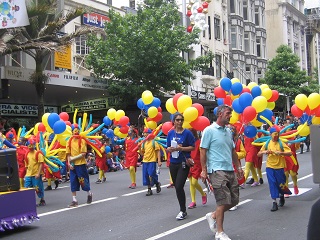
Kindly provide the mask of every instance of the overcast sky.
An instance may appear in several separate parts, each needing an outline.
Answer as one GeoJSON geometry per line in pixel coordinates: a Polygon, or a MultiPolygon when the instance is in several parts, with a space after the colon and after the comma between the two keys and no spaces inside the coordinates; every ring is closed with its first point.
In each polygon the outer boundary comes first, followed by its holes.
{"type": "Polygon", "coordinates": [[[320,0],[305,0],[305,8],[313,8],[320,7],[320,0]]]}

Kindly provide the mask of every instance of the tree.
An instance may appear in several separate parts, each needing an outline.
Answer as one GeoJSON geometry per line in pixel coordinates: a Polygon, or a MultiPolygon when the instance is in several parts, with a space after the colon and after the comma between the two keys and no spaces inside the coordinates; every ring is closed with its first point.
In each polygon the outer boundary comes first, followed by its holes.
{"type": "Polygon", "coordinates": [[[34,85],[37,93],[38,101],[38,117],[40,122],[44,111],[44,102],[45,86],[49,79],[43,72],[45,68],[45,60],[49,58],[52,52],[59,50],[63,47],[71,44],[72,40],[79,36],[100,31],[98,28],[86,26],[82,26],[72,33],[65,33],[62,37],[57,35],[61,29],[74,19],[86,12],[85,8],[78,8],[70,10],[66,15],[56,12],[57,8],[57,0],[35,0],[28,2],[27,9],[30,25],[24,27],[12,29],[1,29],[0,34],[0,55],[4,55],[19,51],[23,51],[34,59],[36,67],[35,72],[31,75],[30,80],[34,85]]]}
{"type": "Polygon", "coordinates": [[[122,16],[111,10],[108,15],[111,21],[106,24],[105,31],[107,36],[105,39],[92,36],[89,40],[90,52],[86,60],[87,63],[98,77],[111,79],[110,84],[107,90],[110,95],[119,97],[119,102],[118,106],[124,107],[138,98],[144,90],[148,89],[155,95],[159,96],[163,95],[163,92],[175,90],[179,92],[182,91],[184,86],[190,83],[190,79],[194,78],[193,71],[205,70],[209,65],[213,58],[213,54],[210,52],[205,56],[200,57],[187,63],[183,58],[183,52],[188,53],[191,49],[193,44],[199,44],[199,29],[189,34],[186,30],[180,23],[181,18],[175,1],[157,0],[145,0],[144,5],[140,7],[135,15],[129,14],[122,16]]]}

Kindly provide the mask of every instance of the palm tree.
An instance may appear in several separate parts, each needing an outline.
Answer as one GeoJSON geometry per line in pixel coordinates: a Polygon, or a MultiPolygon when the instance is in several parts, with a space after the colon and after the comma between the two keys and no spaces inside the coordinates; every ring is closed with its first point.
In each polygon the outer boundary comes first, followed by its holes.
{"type": "Polygon", "coordinates": [[[0,29],[0,55],[12,54],[12,52],[23,51],[34,59],[36,67],[34,72],[29,79],[34,84],[38,99],[38,117],[40,122],[44,111],[44,102],[45,86],[49,79],[43,72],[45,68],[46,59],[50,57],[52,52],[61,49],[65,46],[70,45],[75,38],[84,35],[92,33],[104,33],[103,29],[89,26],[82,26],[72,33],[67,33],[61,37],[56,34],[71,21],[88,11],[83,8],[78,8],[70,10],[67,14],[57,13],[57,0],[35,0],[28,2],[27,9],[30,25],[23,27],[11,29],[0,29]]]}

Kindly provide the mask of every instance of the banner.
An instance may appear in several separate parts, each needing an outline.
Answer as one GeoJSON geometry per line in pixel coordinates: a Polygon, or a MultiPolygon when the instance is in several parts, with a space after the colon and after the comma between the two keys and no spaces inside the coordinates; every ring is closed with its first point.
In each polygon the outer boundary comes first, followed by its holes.
{"type": "Polygon", "coordinates": [[[1,24],[0,29],[7,28],[11,28],[29,25],[29,21],[27,13],[26,5],[25,4],[25,0],[0,0],[0,20],[1,24]]]}

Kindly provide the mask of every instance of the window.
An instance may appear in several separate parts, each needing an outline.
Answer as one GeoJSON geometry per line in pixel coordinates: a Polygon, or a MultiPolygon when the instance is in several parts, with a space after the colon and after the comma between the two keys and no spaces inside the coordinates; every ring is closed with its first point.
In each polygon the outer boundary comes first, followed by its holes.
{"type": "Polygon", "coordinates": [[[223,33],[223,38],[226,44],[227,39],[226,32],[226,22],[223,22],[222,28],[224,29],[222,29],[223,33]]]}
{"type": "Polygon", "coordinates": [[[12,66],[17,67],[21,67],[21,52],[14,52],[11,54],[12,60],[12,66]]]}
{"type": "MultiPolygon", "coordinates": [[[[89,52],[89,47],[87,45],[87,36],[83,36],[85,35],[78,37],[75,39],[76,49],[76,54],[83,55],[87,55],[89,52]]],[[[79,27],[80,26],[75,26],[75,30],[77,30],[79,27]]]]}
{"type": "Polygon", "coordinates": [[[248,10],[247,1],[244,1],[243,4],[243,18],[244,20],[248,20],[248,10]]]}
{"type": "Polygon", "coordinates": [[[112,7],[112,0],[107,0],[107,5],[111,5],[112,7]]]}
{"type": "Polygon", "coordinates": [[[130,0],[129,5],[129,7],[135,9],[135,0],[130,0]]]}
{"type": "Polygon", "coordinates": [[[214,30],[215,38],[216,40],[220,40],[221,38],[220,22],[220,19],[216,18],[214,18],[214,30]]]}
{"type": "MultiPolygon", "coordinates": [[[[0,56],[0,66],[5,66],[6,64],[5,65],[6,60],[5,62],[5,56],[0,56]]],[[[0,79],[0,81],[1,81],[1,80],[0,79]]]]}
{"type": "Polygon", "coordinates": [[[260,57],[261,57],[261,41],[260,43],[261,39],[259,38],[256,39],[257,47],[257,56],[260,57]]]}
{"type": "Polygon", "coordinates": [[[208,33],[209,41],[211,38],[211,19],[209,15],[208,17],[208,33]]]}
{"type": "Polygon", "coordinates": [[[215,57],[216,61],[216,76],[217,78],[221,78],[221,57],[220,55],[216,55],[215,57]]]}
{"type": "Polygon", "coordinates": [[[236,48],[237,46],[237,38],[236,27],[231,27],[231,46],[232,48],[236,48]]]}
{"type": "Polygon", "coordinates": [[[239,49],[242,50],[243,50],[243,29],[239,29],[239,49]]]}
{"type": "Polygon", "coordinates": [[[245,48],[244,49],[245,53],[250,53],[250,48],[249,35],[250,34],[246,33],[244,35],[244,46],[245,48]]]}
{"type": "Polygon", "coordinates": [[[259,26],[260,25],[259,16],[259,8],[257,7],[255,7],[255,22],[256,26],[259,26]]]}
{"type": "Polygon", "coordinates": [[[235,0],[230,0],[230,13],[235,13],[235,0]]]}
{"type": "Polygon", "coordinates": [[[255,38],[256,38],[254,33],[251,33],[251,39],[250,37],[251,42],[251,46],[250,51],[251,49],[251,54],[255,55],[255,38]]]}

